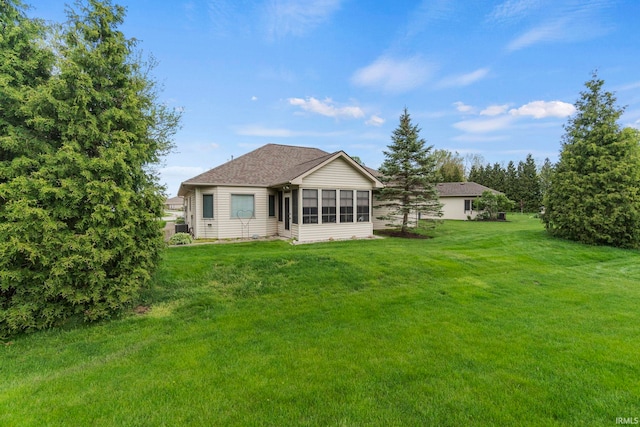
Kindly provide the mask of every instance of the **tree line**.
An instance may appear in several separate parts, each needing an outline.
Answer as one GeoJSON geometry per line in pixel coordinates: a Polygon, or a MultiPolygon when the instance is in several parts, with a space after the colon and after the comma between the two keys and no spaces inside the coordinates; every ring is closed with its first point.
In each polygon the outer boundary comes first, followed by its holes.
{"type": "Polygon", "coordinates": [[[504,193],[506,197],[514,202],[515,209],[524,212],[538,212],[543,204],[543,197],[549,186],[550,175],[553,165],[547,157],[541,165],[536,164],[532,154],[528,154],[525,160],[521,160],[516,164],[513,160],[509,161],[506,167],[501,163],[484,163],[482,156],[478,155],[463,156],[446,150],[434,150],[433,154],[437,160],[437,174],[439,182],[456,182],[467,181],[474,182],[504,193]]]}
{"type": "Polygon", "coordinates": [[[566,123],[558,164],[552,165],[548,158],[538,168],[531,154],[517,164],[512,160],[504,168],[501,163],[483,164],[480,156],[463,157],[445,150],[435,150],[419,136],[420,128],[412,123],[406,107],[394,134],[380,171],[386,187],[380,191],[379,199],[389,212],[383,219],[402,218],[400,229],[406,234],[409,225],[408,216],[413,209],[437,217],[442,213],[434,188],[437,182],[472,181],[501,192],[523,212],[537,212],[542,208],[542,222],[551,235],[584,243],[632,248],[640,248],[640,130],[630,127],[622,127],[618,122],[625,108],[617,105],[615,95],[604,89],[604,82],[595,72],[575,103],[576,113],[566,123]],[[471,163],[467,173],[466,164],[471,163]]]}

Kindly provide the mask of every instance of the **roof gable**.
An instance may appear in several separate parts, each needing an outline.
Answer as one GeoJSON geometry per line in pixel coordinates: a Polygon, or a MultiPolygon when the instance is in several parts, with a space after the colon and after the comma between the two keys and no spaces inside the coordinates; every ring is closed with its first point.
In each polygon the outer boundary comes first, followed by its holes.
{"type": "Polygon", "coordinates": [[[344,158],[352,167],[372,181],[375,187],[383,186],[369,170],[361,166],[342,151],[334,153],[327,153],[321,149],[274,144],[268,144],[183,182],[180,189],[179,194],[183,193],[184,186],[203,185],[215,186],[220,185],[268,187],[291,183],[300,183],[303,177],[340,157],[344,158]]]}
{"type": "Polygon", "coordinates": [[[268,144],[185,181],[182,185],[229,185],[252,186],[269,186],[284,173],[292,168],[292,165],[296,165],[314,160],[329,155],[320,149],[272,144],[268,144]]]}

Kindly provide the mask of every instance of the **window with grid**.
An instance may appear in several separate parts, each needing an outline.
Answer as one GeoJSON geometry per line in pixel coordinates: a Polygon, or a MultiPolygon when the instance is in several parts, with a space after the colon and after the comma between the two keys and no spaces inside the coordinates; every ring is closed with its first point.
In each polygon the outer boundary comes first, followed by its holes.
{"type": "Polygon", "coordinates": [[[318,224],[318,190],[303,189],[303,205],[302,216],[303,224],[318,224]]]}
{"type": "Polygon", "coordinates": [[[340,222],[353,222],[353,190],[340,190],[340,222]]]}
{"type": "Polygon", "coordinates": [[[336,190],[322,190],[322,223],[336,223],[336,190]]]}
{"type": "Polygon", "coordinates": [[[357,222],[369,222],[369,191],[357,191],[357,222]]]}

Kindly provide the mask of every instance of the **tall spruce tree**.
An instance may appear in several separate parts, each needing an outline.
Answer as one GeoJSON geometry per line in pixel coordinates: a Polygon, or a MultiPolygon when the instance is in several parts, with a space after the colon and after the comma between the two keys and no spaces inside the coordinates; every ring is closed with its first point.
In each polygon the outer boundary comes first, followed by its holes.
{"type": "Polygon", "coordinates": [[[560,158],[552,175],[551,184],[546,196],[543,220],[548,231],[553,235],[590,244],[597,244],[636,248],[640,246],[640,135],[636,129],[621,129],[617,122],[625,109],[616,106],[616,97],[603,89],[604,82],[594,73],[592,79],[586,83],[587,90],[583,91],[575,104],[578,113],[567,122],[560,158]]]}
{"type": "Polygon", "coordinates": [[[431,151],[433,146],[426,146],[426,141],[419,136],[420,130],[417,125],[413,125],[409,114],[406,108],[400,118],[399,126],[393,131],[392,142],[388,147],[388,151],[384,151],[385,159],[379,170],[382,175],[380,179],[386,186],[376,195],[379,202],[378,206],[384,209],[388,213],[378,218],[389,221],[388,225],[399,228],[402,233],[407,233],[413,222],[416,228],[419,222],[411,220],[410,215],[414,213],[424,214],[428,217],[440,217],[442,213],[435,184],[437,180],[436,160],[431,151]]]}
{"type": "MultiPolygon", "coordinates": [[[[124,8],[112,5],[109,1],[88,0],[84,3],[76,3],[78,10],[68,12],[69,20],[55,44],[55,73],[51,67],[45,83],[26,91],[23,109],[28,116],[24,121],[25,137],[39,145],[38,163],[29,170],[15,171],[30,160],[22,153],[12,161],[5,182],[0,183],[0,237],[0,281],[2,312],[0,316],[0,335],[49,327],[77,314],[87,320],[103,319],[131,303],[149,280],[157,264],[163,243],[158,219],[162,212],[162,189],[151,167],[172,147],[171,138],[177,127],[179,116],[158,103],[154,82],[148,75],[148,65],[137,59],[134,42],[117,29],[124,19],[124,8]]],[[[25,141],[11,133],[8,138],[20,145],[25,141]]]]}
{"type": "Polygon", "coordinates": [[[517,170],[517,174],[518,198],[516,199],[518,206],[522,212],[538,212],[542,203],[542,196],[540,186],[540,180],[535,162],[533,158],[532,154],[528,154],[525,161],[520,161],[517,170]]]}
{"type": "Polygon", "coordinates": [[[511,200],[519,200],[519,189],[517,171],[514,161],[510,160],[508,163],[507,167],[505,171],[505,189],[504,194],[511,200]]]}

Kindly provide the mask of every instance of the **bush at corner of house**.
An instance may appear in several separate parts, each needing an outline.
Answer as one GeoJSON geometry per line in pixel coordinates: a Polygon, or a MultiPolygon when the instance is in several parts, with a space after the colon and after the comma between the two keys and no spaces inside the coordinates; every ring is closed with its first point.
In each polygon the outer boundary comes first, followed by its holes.
{"type": "Polygon", "coordinates": [[[191,235],[187,233],[175,233],[169,240],[169,245],[180,245],[191,244],[193,240],[192,239],[191,235]]]}
{"type": "Polygon", "coordinates": [[[185,220],[183,216],[180,216],[176,218],[175,223],[176,224],[184,224],[185,222],[185,220]]]}

